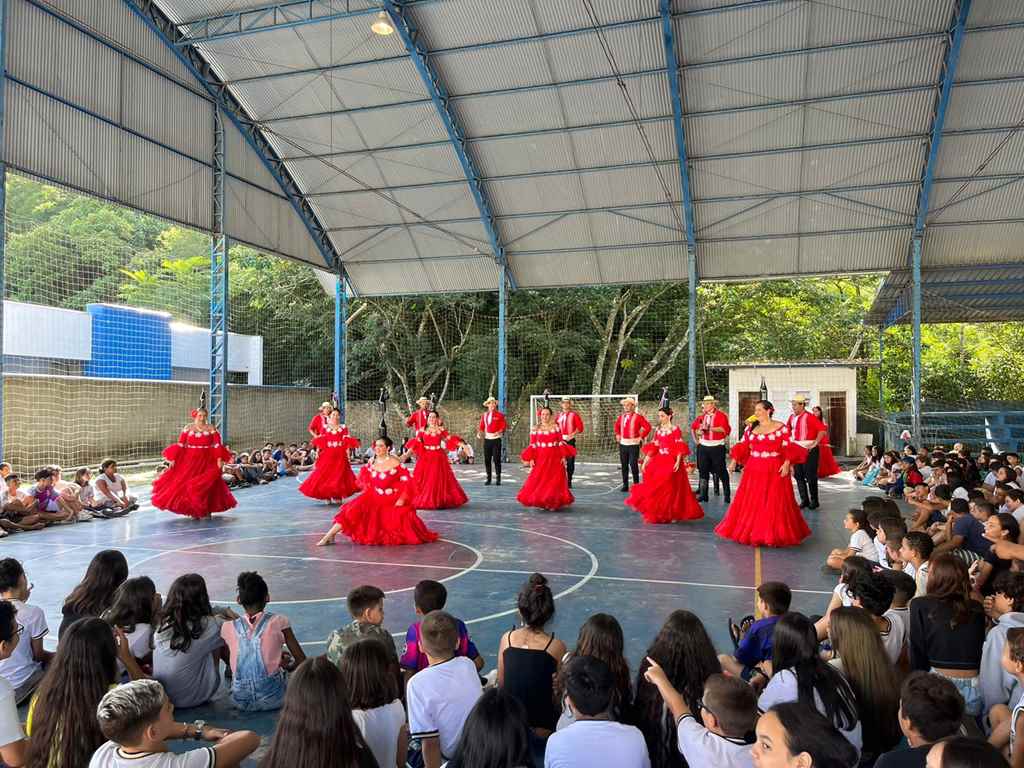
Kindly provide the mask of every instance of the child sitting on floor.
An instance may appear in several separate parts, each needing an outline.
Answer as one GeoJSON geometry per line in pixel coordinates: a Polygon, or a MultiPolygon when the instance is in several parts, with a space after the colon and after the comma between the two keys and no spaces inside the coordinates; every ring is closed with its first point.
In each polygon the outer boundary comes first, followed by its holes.
{"type": "MultiPolygon", "coordinates": [[[[441,610],[445,607],[447,596],[446,588],[439,582],[431,580],[423,580],[417,583],[414,592],[414,602],[416,614],[421,617],[432,611],[441,610]]],[[[405,651],[400,660],[401,667],[407,676],[426,668],[429,663],[426,655],[420,647],[420,622],[416,621],[407,630],[405,651]]],[[[478,671],[484,667],[484,660],[471,640],[465,622],[455,619],[458,628],[459,642],[456,655],[466,657],[473,661],[478,671]]]]}
{"type": "Polygon", "coordinates": [[[735,656],[724,654],[718,656],[723,671],[750,682],[755,675],[760,676],[760,682],[766,682],[756,665],[772,657],[772,639],[775,625],[779,618],[789,610],[792,598],[791,589],[783,582],[764,582],[757,589],[756,607],[762,617],[751,625],[742,638],[733,637],[736,642],[735,656]]]}
{"type": "Polygon", "coordinates": [[[878,562],[878,552],[874,542],[875,531],[868,522],[866,510],[859,508],[849,509],[844,519],[844,527],[852,533],[848,547],[841,549],[833,549],[826,561],[826,566],[838,570],[846,558],[854,555],[863,557],[874,562],[878,562]]]}
{"type": "Polygon", "coordinates": [[[283,701],[287,682],[286,671],[305,661],[305,655],[291,628],[287,617],[264,610],[269,600],[269,590],[265,581],[257,572],[242,572],[237,579],[237,600],[244,610],[244,615],[221,626],[221,636],[228,648],[233,675],[231,695],[236,707],[245,712],[273,710],[279,708],[283,701]],[[283,654],[285,645],[291,653],[290,659],[283,654]]]}
{"type": "Polygon", "coordinates": [[[395,675],[398,676],[398,656],[394,638],[383,626],[385,593],[380,588],[370,585],[362,585],[351,590],[347,597],[347,606],[353,620],[349,625],[331,632],[327,640],[326,656],[335,664],[340,666],[342,655],[347,647],[364,638],[371,637],[383,643],[394,663],[395,675]]]}

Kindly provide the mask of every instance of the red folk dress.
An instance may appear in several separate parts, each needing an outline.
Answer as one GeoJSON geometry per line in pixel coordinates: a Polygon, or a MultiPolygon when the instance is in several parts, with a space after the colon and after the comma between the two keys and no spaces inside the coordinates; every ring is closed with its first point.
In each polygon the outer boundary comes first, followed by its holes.
{"type": "Polygon", "coordinates": [[[414,472],[415,494],[411,503],[418,509],[450,509],[460,507],[468,502],[468,498],[455,476],[447,456],[447,451],[456,449],[463,441],[459,436],[449,434],[445,429],[432,434],[427,430],[419,430],[414,439],[407,444],[407,448],[415,453],[417,459],[414,472]]]}
{"type": "Polygon", "coordinates": [[[346,426],[342,425],[335,431],[329,426],[311,442],[318,450],[316,463],[311,473],[299,486],[299,491],[308,497],[322,500],[343,499],[355,493],[360,489],[348,459],[348,450],[360,448],[360,441],[350,436],[346,426]]]}
{"type": "Polygon", "coordinates": [[[791,440],[790,429],[784,425],[767,434],[757,434],[750,430],[731,449],[731,458],[744,465],[740,483],[725,517],[714,531],[719,535],[739,543],[754,546],[784,547],[797,545],[811,533],[795,501],[792,482],[789,476],[780,476],[779,471],[787,459],[792,463],[801,463],[806,459],[807,451],[791,440]]]}
{"type": "Polygon", "coordinates": [[[200,519],[235,507],[237,503],[224,480],[217,460],[228,462],[232,455],[223,445],[219,431],[202,432],[187,426],[180,434],[178,442],[167,447],[162,456],[173,464],[154,480],[150,502],[157,508],[193,518],[200,519]]]}
{"type": "Polygon", "coordinates": [[[689,454],[689,449],[679,426],[673,426],[665,432],[660,428],[654,431],[654,439],[642,448],[643,453],[650,457],[644,469],[641,482],[634,485],[624,503],[639,511],[646,522],[658,524],[682,520],[693,520],[702,518],[704,513],[692,490],[683,459],[689,454]],[[674,469],[677,458],[680,462],[679,469],[674,469]]]}
{"type": "Polygon", "coordinates": [[[548,431],[532,430],[529,444],[520,455],[522,462],[527,463],[533,460],[534,464],[516,498],[524,506],[541,508],[553,511],[571,505],[575,499],[568,486],[568,481],[563,459],[576,456],[575,448],[563,442],[560,428],[556,427],[548,431]]]}
{"type": "MultiPolygon", "coordinates": [[[[827,436],[819,445],[818,478],[825,478],[839,474],[842,470],[835,460],[828,438],[827,436]]],[[[827,431],[827,424],[825,424],[826,429],[827,431]]]]}
{"type": "Polygon", "coordinates": [[[334,519],[345,535],[358,544],[387,546],[423,544],[437,540],[438,534],[430,530],[416,513],[415,507],[411,504],[414,491],[414,483],[408,471],[400,466],[382,471],[375,470],[372,464],[363,465],[359,475],[360,494],[342,506],[334,519]],[[398,501],[404,501],[400,507],[398,501]]]}

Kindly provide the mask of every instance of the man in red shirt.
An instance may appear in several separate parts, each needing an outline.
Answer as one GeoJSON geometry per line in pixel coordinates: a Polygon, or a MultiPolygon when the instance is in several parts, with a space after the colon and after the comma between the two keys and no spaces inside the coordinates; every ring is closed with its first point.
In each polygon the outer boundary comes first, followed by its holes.
{"type": "Polygon", "coordinates": [[[639,462],[640,448],[644,438],[651,432],[651,425],[644,416],[635,412],[636,408],[636,401],[630,396],[620,401],[623,411],[614,424],[614,433],[619,446],[620,464],[622,476],[621,492],[628,492],[629,486],[629,474],[631,470],[634,484],[639,482],[639,462]]]}
{"type": "Polygon", "coordinates": [[[411,428],[414,433],[419,430],[427,428],[427,418],[431,409],[430,407],[431,403],[430,399],[426,397],[421,397],[416,401],[419,406],[418,410],[413,412],[406,420],[406,425],[411,428]]]}
{"type": "Polygon", "coordinates": [[[806,410],[807,400],[805,396],[797,394],[791,401],[793,412],[787,421],[791,439],[808,450],[808,456],[805,463],[793,465],[793,471],[801,501],[800,508],[816,509],[819,507],[818,488],[819,443],[827,437],[826,427],[813,413],[806,410]]]}
{"type": "Polygon", "coordinates": [[[691,432],[696,443],[697,462],[699,474],[699,501],[708,502],[709,477],[713,474],[716,480],[716,496],[718,481],[724,487],[724,500],[727,505],[731,499],[731,489],[726,460],[726,440],[731,428],[726,414],[717,408],[717,402],[714,396],[708,395],[702,399],[702,413],[691,423],[691,432]]]}
{"type": "Polygon", "coordinates": [[[477,437],[483,439],[484,461],[486,473],[486,485],[491,485],[492,479],[492,465],[497,486],[501,486],[501,472],[502,444],[503,434],[506,428],[506,420],[504,415],[497,410],[498,402],[494,397],[488,397],[483,404],[487,409],[481,417],[478,427],[477,437]]]}
{"type": "MultiPolygon", "coordinates": [[[[561,402],[562,412],[556,417],[556,422],[561,431],[563,441],[575,448],[575,439],[577,435],[583,432],[584,427],[582,419],[578,413],[574,410],[572,400],[568,397],[562,397],[561,402]]],[[[566,459],[566,468],[569,488],[571,488],[575,466],[575,456],[566,459]]]]}
{"type": "Polygon", "coordinates": [[[314,415],[309,424],[307,429],[312,438],[316,438],[325,431],[329,416],[333,407],[332,403],[324,401],[321,405],[317,414],[314,415]]]}

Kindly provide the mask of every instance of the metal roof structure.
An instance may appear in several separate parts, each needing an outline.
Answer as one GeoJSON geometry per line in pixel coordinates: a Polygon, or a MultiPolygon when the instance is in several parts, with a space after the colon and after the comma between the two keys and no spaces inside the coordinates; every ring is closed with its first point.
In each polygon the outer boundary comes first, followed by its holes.
{"type": "Polygon", "coordinates": [[[811,367],[832,368],[869,368],[879,366],[878,361],[858,358],[852,359],[826,359],[795,361],[782,361],[776,360],[764,361],[712,362],[705,363],[705,367],[709,369],[773,368],[811,367]]]}
{"type": "MultiPolygon", "coordinates": [[[[1024,320],[1024,264],[996,264],[966,267],[944,267],[922,270],[921,301],[923,323],[976,323],[1024,320]]],[[[863,323],[884,328],[911,322],[912,276],[906,269],[890,272],[883,282],[863,323]]]]}
{"type": "Polygon", "coordinates": [[[1024,132],[1024,3],[1014,0],[632,0],[278,0],[8,0],[6,160],[15,169],[207,230],[211,229],[213,111],[226,113],[226,230],[231,238],[344,275],[354,293],[365,295],[495,290],[506,267],[511,287],[549,287],[688,279],[687,248],[694,248],[699,280],[737,280],[905,269],[917,222],[924,222],[923,269],[1020,262],[1024,228],[1024,132]],[[395,34],[380,37],[369,29],[380,11],[392,22],[395,34]],[[953,84],[944,104],[940,98],[947,75],[953,84]]]}

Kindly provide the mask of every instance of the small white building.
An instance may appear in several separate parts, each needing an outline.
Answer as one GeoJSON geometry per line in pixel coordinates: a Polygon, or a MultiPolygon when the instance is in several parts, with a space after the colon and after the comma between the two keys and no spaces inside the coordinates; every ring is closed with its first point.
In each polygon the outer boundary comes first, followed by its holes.
{"type": "Polygon", "coordinates": [[[762,386],[767,392],[767,399],[774,404],[776,420],[784,421],[792,414],[791,401],[795,395],[804,395],[814,405],[821,406],[829,431],[829,438],[835,453],[841,455],[860,455],[862,444],[870,443],[870,438],[859,438],[857,434],[857,369],[876,366],[876,362],[861,360],[820,360],[822,361],[708,363],[708,369],[728,370],[728,397],[727,410],[734,435],[740,434],[743,421],[753,412],[754,404],[762,398],[762,386]]]}

